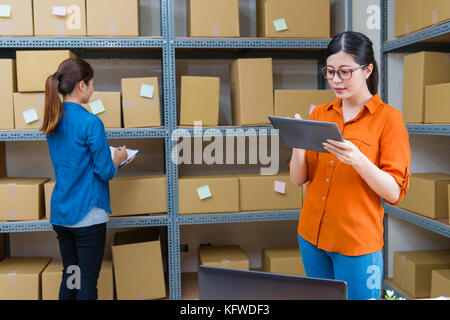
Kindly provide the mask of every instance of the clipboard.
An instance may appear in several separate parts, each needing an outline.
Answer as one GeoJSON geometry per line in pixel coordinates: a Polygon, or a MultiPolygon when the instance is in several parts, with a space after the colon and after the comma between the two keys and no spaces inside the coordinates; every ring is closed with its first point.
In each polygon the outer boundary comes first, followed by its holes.
{"type": "MultiPolygon", "coordinates": [[[[138,155],[140,152],[140,150],[137,150],[127,149],[127,160],[126,160],[120,164],[119,168],[120,168],[128,162],[134,156],[138,155]]],[[[110,148],[112,159],[114,159],[114,153],[116,148],[110,146],[110,148]]]]}
{"type": "Polygon", "coordinates": [[[268,116],[274,128],[279,130],[280,139],[284,145],[290,148],[306,149],[319,152],[330,153],[324,149],[322,143],[327,141],[329,139],[343,142],[344,139],[336,123],[319,121],[307,120],[292,118],[272,116],[268,116]]]}

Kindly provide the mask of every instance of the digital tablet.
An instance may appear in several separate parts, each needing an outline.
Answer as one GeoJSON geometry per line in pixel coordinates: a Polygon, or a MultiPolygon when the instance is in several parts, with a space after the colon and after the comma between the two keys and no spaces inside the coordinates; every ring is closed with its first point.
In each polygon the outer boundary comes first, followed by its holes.
{"type": "Polygon", "coordinates": [[[292,148],[304,149],[321,152],[330,153],[324,149],[322,143],[327,141],[329,139],[339,141],[344,141],[341,133],[336,123],[319,121],[307,120],[292,118],[272,116],[268,116],[274,128],[279,130],[280,139],[285,146],[292,148]]]}

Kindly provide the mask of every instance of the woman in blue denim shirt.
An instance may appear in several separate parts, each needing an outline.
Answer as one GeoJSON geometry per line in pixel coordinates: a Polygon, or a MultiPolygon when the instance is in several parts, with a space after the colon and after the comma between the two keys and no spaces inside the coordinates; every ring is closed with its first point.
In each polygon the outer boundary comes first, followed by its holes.
{"type": "Polygon", "coordinates": [[[116,149],[113,160],[112,158],[103,123],[96,115],[92,114],[80,104],[87,104],[94,90],[94,71],[88,63],[78,58],[70,58],[61,63],[57,71],[47,79],[45,93],[45,113],[42,130],[47,139],[50,155],[56,178],[56,182],[51,199],[50,222],[57,234],[64,270],[59,295],[59,300],[76,299],[96,300],[98,296],[97,291],[97,282],[102,263],[106,237],[107,212],[111,213],[109,193],[109,180],[115,177],[120,164],[127,159],[126,146],[116,149]],[[78,276],[78,282],[67,281],[73,279],[72,275],[78,276]],[[59,93],[64,98],[61,103],[59,93]]]}

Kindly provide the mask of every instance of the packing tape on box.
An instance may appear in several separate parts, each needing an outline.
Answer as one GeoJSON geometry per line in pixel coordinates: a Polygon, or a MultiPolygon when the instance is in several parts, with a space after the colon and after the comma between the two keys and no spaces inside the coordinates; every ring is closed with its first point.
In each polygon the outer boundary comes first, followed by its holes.
{"type": "Polygon", "coordinates": [[[11,23],[9,22],[3,22],[2,25],[1,31],[1,35],[6,36],[10,36],[11,34],[11,23]]]}
{"type": "Polygon", "coordinates": [[[144,104],[146,105],[144,106],[153,106],[157,104],[155,99],[153,99],[145,98],[144,100],[145,100],[144,104]]]}
{"type": "Polygon", "coordinates": [[[8,278],[8,286],[16,286],[17,280],[16,282],[16,278],[18,271],[19,270],[12,270],[11,272],[7,274],[8,278]]]}
{"type": "Polygon", "coordinates": [[[213,27],[212,25],[211,35],[215,37],[219,36],[220,32],[220,27],[218,25],[214,25],[213,27]]]}
{"type": "Polygon", "coordinates": [[[8,197],[11,198],[15,198],[17,194],[17,184],[15,183],[12,183],[8,184],[8,197]]]}
{"type": "Polygon", "coordinates": [[[450,53],[446,53],[445,55],[445,59],[446,63],[450,63],[450,53]]]}
{"type": "Polygon", "coordinates": [[[404,29],[406,35],[407,34],[408,34],[410,29],[409,24],[410,23],[405,23],[405,31],[404,29]]]}
{"type": "Polygon", "coordinates": [[[8,219],[6,220],[12,221],[16,221],[17,219],[17,212],[16,208],[8,208],[8,219]]]}
{"type": "Polygon", "coordinates": [[[36,105],[40,106],[44,106],[45,104],[45,94],[41,93],[37,93],[35,97],[36,105]]]}
{"type": "Polygon", "coordinates": [[[58,36],[63,36],[65,33],[65,21],[60,19],[58,19],[55,23],[55,34],[58,36]]]}
{"type": "Polygon", "coordinates": [[[108,34],[111,36],[116,36],[117,34],[117,24],[113,22],[110,22],[108,25],[108,34]]]}
{"type": "Polygon", "coordinates": [[[438,12],[437,10],[433,10],[432,15],[432,22],[433,24],[437,24],[438,22],[438,12]]]}
{"type": "Polygon", "coordinates": [[[123,100],[123,107],[136,107],[136,100],[123,100]]]}
{"type": "Polygon", "coordinates": [[[225,267],[229,267],[230,265],[230,260],[228,259],[222,259],[221,264],[225,267]]]}
{"type": "Polygon", "coordinates": [[[140,300],[144,300],[145,298],[145,292],[143,291],[139,291],[137,294],[137,299],[140,300]]]}

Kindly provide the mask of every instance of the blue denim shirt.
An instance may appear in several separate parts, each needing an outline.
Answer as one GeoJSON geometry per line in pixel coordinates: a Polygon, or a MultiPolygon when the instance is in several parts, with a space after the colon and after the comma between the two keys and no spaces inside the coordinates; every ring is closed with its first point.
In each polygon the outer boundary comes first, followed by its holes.
{"type": "Polygon", "coordinates": [[[115,176],[117,169],[112,159],[109,144],[106,138],[104,126],[102,122],[96,115],[92,114],[80,105],[72,102],[63,102],[64,114],[53,135],[46,135],[50,154],[56,178],[56,182],[51,199],[50,223],[56,225],[74,225],[82,220],[94,206],[111,213],[109,189],[109,180],[115,176]]]}

